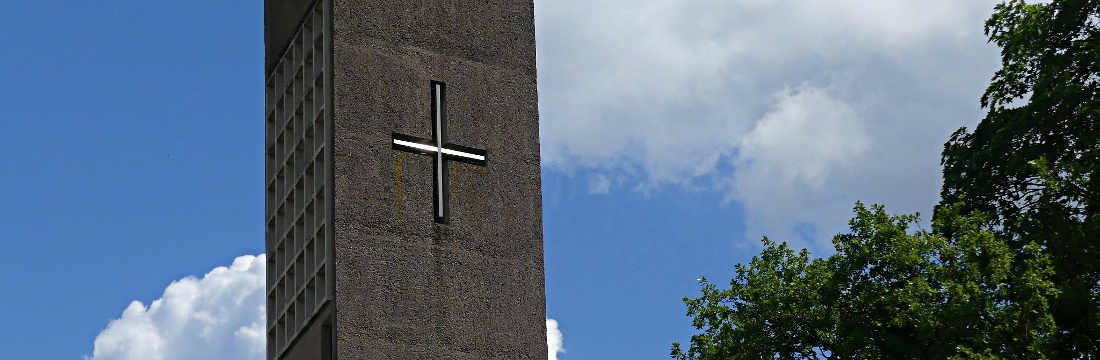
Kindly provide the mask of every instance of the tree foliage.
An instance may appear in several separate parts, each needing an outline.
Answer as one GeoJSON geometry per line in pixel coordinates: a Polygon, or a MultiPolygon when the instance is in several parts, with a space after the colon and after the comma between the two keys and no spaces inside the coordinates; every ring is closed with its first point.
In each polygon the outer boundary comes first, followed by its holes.
{"type": "MultiPolygon", "coordinates": [[[[1002,69],[998,71],[982,99],[982,105],[988,108],[988,115],[971,133],[962,128],[954,134],[943,151],[944,177],[941,206],[963,198],[967,209],[993,214],[993,228],[1017,250],[1033,243],[1052,260],[1053,271],[1049,278],[1055,285],[1058,294],[1050,299],[1059,332],[1052,341],[1067,354],[1100,354],[1100,260],[1100,220],[1096,215],[1100,210],[1100,183],[1095,182],[1100,166],[1100,1],[1053,1],[1046,5],[1015,1],[998,6],[996,13],[986,22],[986,31],[992,41],[1002,48],[1002,69]]],[[[1022,257],[1015,266],[1028,259],[1022,257]]]]}
{"type": "Polygon", "coordinates": [[[991,41],[1002,48],[1002,69],[996,73],[980,102],[989,113],[972,132],[964,128],[953,134],[943,151],[944,185],[930,230],[914,229],[917,215],[888,215],[882,206],[856,205],[849,233],[834,236],[835,255],[815,259],[805,250],[798,252],[765,238],[763,250],[746,265],[739,264],[727,290],[702,280],[702,297],[684,299],[699,330],[686,349],[675,343],[671,355],[678,359],[898,359],[1100,358],[1100,209],[1100,185],[1095,182],[1100,166],[1100,0],[1057,0],[1045,5],[1012,0],[998,6],[984,27],[991,41]]]}
{"type": "Polygon", "coordinates": [[[687,351],[674,343],[672,356],[679,359],[925,359],[967,358],[983,354],[1025,358],[1046,351],[1055,332],[1048,299],[1056,291],[1049,279],[1052,270],[1049,256],[1042,253],[1035,244],[1014,252],[1006,240],[983,228],[989,222],[981,215],[960,215],[960,204],[942,208],[933,221],[933,231],[911,229],[918,221],[917,215],[889,216],[881,206],[856,205],[856,217],[850,221],[851,232],[832,239],[837,252],[828,258],[811,259],[806,249],[796,253],[784,244],[764,239],[765,248],[746,265],[738,264],[729,289],[721,289],[703,279],[702,297],[685,300],[696,327],[705,331],[693,337],[687,351]],[[1020,269],[1012,268],[1020,255],[1029,258],[1020,269]]]}

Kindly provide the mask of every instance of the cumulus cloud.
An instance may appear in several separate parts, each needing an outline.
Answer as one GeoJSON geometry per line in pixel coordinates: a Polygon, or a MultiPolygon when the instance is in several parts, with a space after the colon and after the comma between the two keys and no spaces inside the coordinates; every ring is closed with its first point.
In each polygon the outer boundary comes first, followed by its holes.
{"type": "Polygon", "coordinates": [[[563,347],[563,336],[558,327],[558,323],[556,320],[547,318],[546,321],[548,353],[548,360],[558,360],[558,353],[565,353],[565,349],[563,347]]]}
{"type": "MultiPolygon", "coordinates": [[[[85,356],[85,360],[120,360],[265,359],[266,344],[265,329],[265,255],[237,257],[229,267],[217,267],[200,278],[189,276],[171,283],[161,297],[147,306],[139,301],[131,302],[120,318],[114,320],[95,338],[93,356],[85,356]]],[[[546,319],[547,339],[549,359],[556,360],[558,353],[564,353],[561,333],[556,320],[546,319]]]]}
{"type": "MultiPolygon", "coordinates": [[[[775,109],[764,116],[742,140],[737,169],[746,174],[738,177],[739,185],[760,186],[751,182],[778,181],[784,184],[799,184],[813,188],[820,188],[823,182],[836,167],[850,164],[866,150],[870,142],[864,126],[851,106],[826,94],[824,90],[805,85],[797,89],[787,89],[775,95],[775,109]]],[[[737,197],[744,198],[752,194],[741,194],[737,197]]]]}
{"type": "MultiPolygon", "coordinates": [[[[732,190],[727,197],[741,201],[750,212],[746,214],[749,233],[763,233],[804,247],[810,245],[817,232],[812,231],[815,220],[802,206],[815,200],[817,194],[825,192],[824,185],[834,172],[848,171],[864,156],[872,141],[863,123],[853,107],[827,94],[826,90],[804,85],[796,89],[787,89],[774,95],[774,110],[765,114],[748,134],[741,138],[740,153],[735,162],[737,170],[732,179],[732,190]]],[[[814,204],[818,207],[826,204],[814,204]]]]}
{"type": "Polygon", "coordinates": [[[996,1],[959,2],[950,0],[906,1],[844,0],[812,3],[792,0],[559,0],[536,2],[541,122],[544,167],[569,173],[585,168],[599,174],[590,180],[590,192],[601,193],[621,188],[646,192],[670,185],[723,192],[724,198],[744,204],[749,229],[745,240],[755,241],[761,235],[797,235],[821,243],[843,228],[854,201],[885,202],[898,212],[928,211],[937,198],[939,182],[938,152],[950,133],[959,126],[972,125],[982,117],[977,101],[997,65],[997,48],[987,44],[981,28],[996,1]]]}
{"type": "Polygon", "coordinates": [[[252,359],[265,359],[265,310],[264,306],[265,268],[264,256],[239,256],[231,266],[214,268],[200,279],[190,276],[170,283],[161,297],[147,306],[139,301],[133,301],[125,310],[120,318],[114,320],[95,338],[93,356],[84,358],[92,360],[252,359]]]}

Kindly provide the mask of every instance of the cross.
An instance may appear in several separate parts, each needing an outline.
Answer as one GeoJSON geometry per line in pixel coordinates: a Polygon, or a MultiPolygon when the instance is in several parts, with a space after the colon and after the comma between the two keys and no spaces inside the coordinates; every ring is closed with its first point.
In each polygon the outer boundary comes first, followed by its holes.
{"type": "Polygon", "coordinates": [[[445,224],[449,223],[449,186],[447,161],[457,161],[485,167],[487,163],[485,150],[477,149],[448,143],[446,135],[447,126],[446,115],[446,84],[438,81],[431,81],[432,100],[431,111],[433,134],[431,139],[420,138],[396,133],[392,133],[392,149],[434,157],[434,201],[435,223],[445,224]]]}

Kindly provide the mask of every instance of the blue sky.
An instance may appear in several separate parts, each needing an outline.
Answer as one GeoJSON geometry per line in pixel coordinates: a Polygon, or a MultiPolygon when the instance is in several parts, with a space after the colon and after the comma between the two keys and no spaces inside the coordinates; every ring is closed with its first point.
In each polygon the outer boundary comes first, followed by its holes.
{"type": "MultiPolygon", "coordinates": [[[[734,264],[752,257],[763,234],[827,255],[830,235],[844,230],[854,200],[886,204],[893,213],[929,212],[938,195],[940,146],[957,127],[975,125],[982,116],[977,100],[997,66],[997,49],[986,43],[980,29],[995,2],[834,0],[820,3],[753,0],[550,0],[536,1],[548,317],[556,320],[565,340],[560,359],[666,359],[670,342],[685,341],[694,333],[680,298],[698,293],[697,277],[726,282],[734,264]]],[[[262,1],[162,2],[120,0],[99,2],[17,1],[0,2],[0,243],[8,256],[0,263],[1,353],[14,359],[74,359],[93,355],[96,338],[125,313],[154,325],[171,318],[148,307],[159,298],[167,310],[179,294],[226,291],[204,304],[214,306],[234,298],[235,313],[209,312],[230,320],[211,323],[248,328],[257,301],[248,286],[216,287],[214,279],[231,276],[255,282],[247,258],[228,268],[239,257],[263,253],[263,85],[262,1]]],[[[227,341],[206,355],[233,359],[248,352],[244,342],[227,341]]],[[[161,334],[166,341],[195,342],[201,338],[161,334]]]]}

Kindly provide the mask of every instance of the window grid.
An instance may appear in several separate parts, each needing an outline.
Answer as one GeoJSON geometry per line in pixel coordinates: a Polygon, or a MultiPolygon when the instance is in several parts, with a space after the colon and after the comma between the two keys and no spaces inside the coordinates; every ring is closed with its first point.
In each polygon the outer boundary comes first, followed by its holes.
{"type": "Polygon", "coordinates": [[[331,51],[326,43],[328,35],[324,1],[318,1],[306,16],[283,57],[269,76],[266,87],[266,171],[267,315],[267,359],[275,359],[284,352],[325,302],[333,298],[332,263],[332,242],[329,236],[331,188],[326,186],[330,168],[326,159],[329,148],[327,140],[331,124],[327,98],[331,99],[326,69],[331,51]]]}

